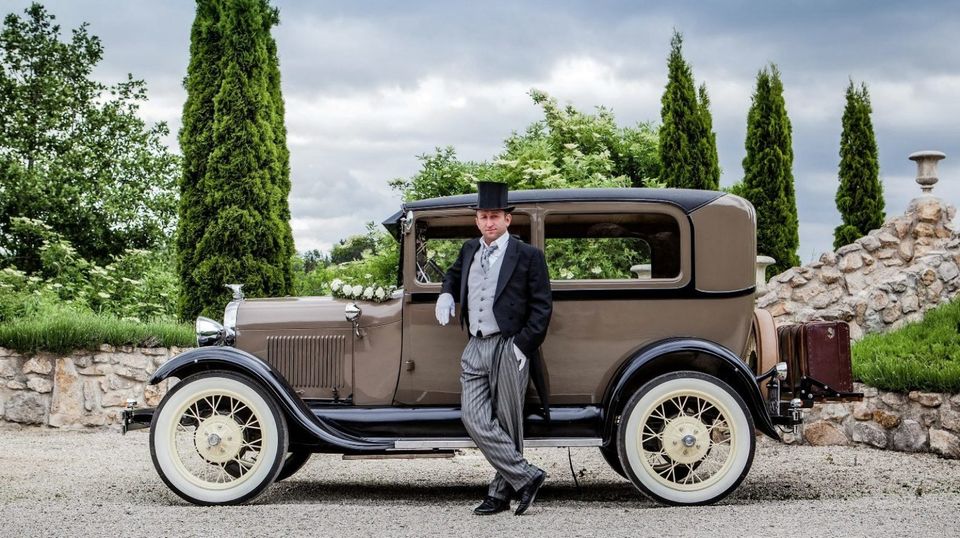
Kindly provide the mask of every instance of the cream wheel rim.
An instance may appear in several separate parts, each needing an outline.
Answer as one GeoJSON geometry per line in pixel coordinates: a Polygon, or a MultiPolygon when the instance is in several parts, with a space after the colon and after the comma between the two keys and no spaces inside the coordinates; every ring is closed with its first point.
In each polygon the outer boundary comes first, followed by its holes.
{"type": "Polygon", "coordinates": [[[640,461],[648,474],[661,484],[675,490],[691,491],[707,488],[723,478],[732,464],[738,447],[731,420],[732,414],[725,404],[706,392],[688,389],[683,389],[670,392],[650,404],[641,414],[636,445],[640,461]]]}
{"type": "Polygon", "coordinates": [[[170,430],[169,440],[173,462],[180,474],[190,482],[206,489],[221,489],[232,488],[248,480],[263,463],[264,441],[262,427],[263,421],[257,412],[255,406],[239,393],[222,389],[212,389],[195,394],[176,409],[177,425],[170,430]]]}

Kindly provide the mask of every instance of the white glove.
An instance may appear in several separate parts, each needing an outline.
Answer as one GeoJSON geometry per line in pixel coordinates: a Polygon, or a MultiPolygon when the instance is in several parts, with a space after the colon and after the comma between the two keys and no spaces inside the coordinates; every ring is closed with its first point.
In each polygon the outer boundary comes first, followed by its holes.
{"type": "Polygon", "coordinates": [[[518,371],[522,371],[524,365],[526,361],[526,357],[518,347],[513,343],[513,348],[515,355],[519,362],[518,371]]]}
{"type": "Polygon", "coordinates": [[[436,318],[440,325],[446,325],[451,318],[455,316],[455,304],[453,296],[448,293],[442,293],[439,297],[435,309],[436,318]]]}

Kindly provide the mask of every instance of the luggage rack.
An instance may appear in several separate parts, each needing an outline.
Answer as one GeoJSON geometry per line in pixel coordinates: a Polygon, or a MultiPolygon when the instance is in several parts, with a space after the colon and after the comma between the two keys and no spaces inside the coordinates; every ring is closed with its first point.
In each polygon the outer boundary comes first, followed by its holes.
{"type": "Polygon", "coordinates": [[[808,376],[800,376],[797,391],[783,391],[782,384],[786,378],[787,365],[782,361],[765,373],[756,378],[758,383],[769,379],[766,385],[767,391],[767,409],[775,425],[792,427],[794,434],[798,433],[798,427],[803,421],[802,410],[812,408],[816,402],[846,402],[863,401],[863,393],[836,390],[827,384],[808,376]],[[788,400],[781,399],[785,392],[787,396],[796,396],[788,400]]]}

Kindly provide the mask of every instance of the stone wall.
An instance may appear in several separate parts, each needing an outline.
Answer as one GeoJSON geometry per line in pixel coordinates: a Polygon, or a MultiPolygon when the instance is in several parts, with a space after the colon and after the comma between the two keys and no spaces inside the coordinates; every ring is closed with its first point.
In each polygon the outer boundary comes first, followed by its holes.
{"type": "MultiPolygon", "coordinates": [[[[139,348],[103,346],[96,352],[77,352],[65,357],[44,353],[26,356],[0,347],[0,426],[41,425],[63,428],[105,427],[120,424],[120,415],[129,397],[135,399],[138,406],[156,406],[167,389],[167,381],[155,387],[145,383],[158,366],[184,350],[177,348],[139,348]]],[[[874,388],[858,384],[855,390],[865,392],[864,402],[819,405],[806,412],[801,441],[816,445],[844,445],[861,444],[887,449],[934,452],[949,458],[960,458],[960,395],[917,392],[906,394],[879,391],[874,388]]],[[[788,433],[784,440],[790,444],[800,441],[788,433]]]]}
{"type": "Polygon", "coordinates": [[[39,353],[29,357],[0,347],[0,422],[73,428],[119,424],[120,416],[128,398],[136,399],[139,406],[156,406],[167,388],[167,381],[155,386],[147,386],[146,382],[157,367],[182,350],[177,348],[146,348],[116,347],[104,345],[97,351],[79,351],[65,357],[47,353],[39,353]]]}
{"type": "MultiPolygon", "coordinates": [[[[857,383],[854,390],[864,393],[864,401],[854,403],[837,403],[818,405],[806,413],[802,432],[803,441],[812,445],[865,445],[877,448],[911,452],[933,452],[947,458],[960,458],[960,394],[931,393],[914,391],[907,394],[882,391],[857,383]]],[[[799,441],[789,433],[784,439],[790,443],[799,441]]]]}
{"type": "MultiPolygon", "coordinates": [[[[822,255],[818,261],[790,269],[770,279],[756,305],[769,311],[777,324],[823,320],[841,320],[849,323],[852,340],[860,339],[864,334],[889,331],[921,319],[926,311],[956,297],[960,288],[960,236],[952,229],[951,222],[957,213],[955,207],[935,197],[925,196],[912,200],[905,214],[890,219],[881,227],[852,244],[822,255]]],[[[865,393],[864,401],[858,403],[817,405],[806,413],[800,441],[790,434],[785,437],[788,442],[801,441],[816,445],[843,445],[860,444],[893,450],[934,452],[948,458],[960,458],[960,395],[917,392],[906,394],[881,391],[858,383],[857,390],[865,393]]]]}
{"type": "Polygon", "coordinates": [[[895,329],[907,323],[920,320],[924,312],[956,296],[960,285],[960,237],[952,229],[950,224],[956,213],[955,207],[937,198],[927,196],[913,200],[905,214],[888,220],[883,226],[852,244],[822,255],[818,261],[791,269],[770,279],[765,292],[758,300],[758,307],[768,310],[778,324],[816,320],[842,320],[849,323],[852,339],[857,340],[865,334],[895,329]]]}

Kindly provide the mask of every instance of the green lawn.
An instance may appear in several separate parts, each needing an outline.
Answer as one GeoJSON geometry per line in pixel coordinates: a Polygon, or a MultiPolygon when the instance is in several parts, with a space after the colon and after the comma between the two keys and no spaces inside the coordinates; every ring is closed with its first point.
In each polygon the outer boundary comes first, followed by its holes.
{"type": "Polygon", "coordinates": [[[59,311],[45,316],[10,320],[0,324],[0,347],[11,349],[24,353],[43,351],[58,353],[68,353],[80,349],[96,349],[103,344],[119,346],[125,345],[144,347],[195,346],[195,330],[191,325],[166,322],[146,323],[120,320],[114,317],[65,311],[59,311]]]}
{"type": "Polygon", "coordinates": [[[960,300],[929,311],[921,322],[908,325],[895,332],[869,335],[854,345],[852,351],[853,372],[855,377],[866,384],[885,390],[900,391],[921,390],[939,392],[960,392],[960,300]]]}

